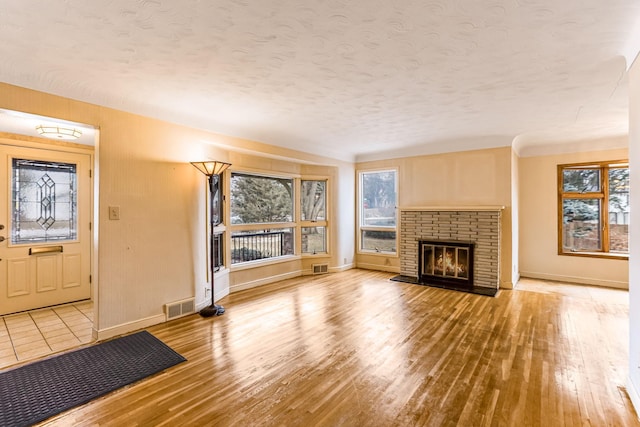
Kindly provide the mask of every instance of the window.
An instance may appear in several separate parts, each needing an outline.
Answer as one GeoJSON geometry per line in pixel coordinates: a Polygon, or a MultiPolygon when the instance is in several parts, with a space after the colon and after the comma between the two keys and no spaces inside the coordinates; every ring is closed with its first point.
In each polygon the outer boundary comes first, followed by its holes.
{"type": "Polygon", "coordinates": [[[273,177],[240,173],[232,173],[231,180],[231,260],[233,264],[294,254],[294,217],[293,202],[294,182],[292,178],[273,177]]]}
{"type": "Polygon", "coordinates": [[[559,219],[558,224],[559,254],[625,256],[629,253],[628,238],[629,214],[629,176],[628,161],[624,161],[561,165],[558,166],[558,199],[559,219]]]}
{"type": "Polygon", "coordinates": [[[212,175],[208,180],[210,188],[209,197],[210,210],[209,211],[210,230],[213,230],[213,249],[212,259],[214,272],[220,271],[224,266],[224,253],[225,227],[223,223],[224,218],[223,213],[223,199],[222,194],[223,188],[222,183],[223,175],[212,175]]]}
{"type": "Polygon", "coordinates": [[[360,172],[359,177],[360,186],[359,199],[359,247],[361,251],[368,251],[382,253],[396,253],[396,213],[397,197],[396,170],[384,170],[382,171],[360,172]]]}
{"type": "Polygon", "coordinates": [[[326,180],[301,180],[300,200],[301,206],[301,224],[302,254],[308,254],[327,253],[326,229],[327,227],[326,214],[326,180]]]}
{"type": "Polygon", "coordinates": [[[77,188],[76,165],[72,164],[42,161],[18,159],[12,159],[12,184],[11,211],[13,215],[11,223],[11,244],[73,241],[77,239],[77,188]]]}

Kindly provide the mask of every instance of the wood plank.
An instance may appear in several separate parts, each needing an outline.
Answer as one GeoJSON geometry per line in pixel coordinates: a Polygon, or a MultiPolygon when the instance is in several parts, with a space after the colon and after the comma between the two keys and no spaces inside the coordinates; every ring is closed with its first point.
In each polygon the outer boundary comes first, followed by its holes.
{"type": "Polygon", "coordinates": [[[222,301],[227,310],[224,316],[207,318],[193,315],[147,329],[187,358],[187,362],[49,420],[47,425],[80,425],[353,426],[561,426],[584,425],[640,426],[624,389],[627,376],[628,305],[624,291],[522,281],[519,290],[503,290],[494,298],[391,281],[388,273],[360,270],[292,279],[232,294],[222,301]]]}

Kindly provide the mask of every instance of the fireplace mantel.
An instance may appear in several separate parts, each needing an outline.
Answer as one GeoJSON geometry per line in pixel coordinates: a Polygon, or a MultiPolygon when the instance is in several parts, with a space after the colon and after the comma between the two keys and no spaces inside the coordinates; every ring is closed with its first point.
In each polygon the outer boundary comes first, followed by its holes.
{"type": "Polygon", "coordinates": [[[416,207],[412,206],[406,207],[399,207],[398,209],[401,211],[439,211],[443,212],[462,211],[501,211],[505,209],[505,206],[493,206],[481,205],[479,206],[428,206],[416,207]]]}

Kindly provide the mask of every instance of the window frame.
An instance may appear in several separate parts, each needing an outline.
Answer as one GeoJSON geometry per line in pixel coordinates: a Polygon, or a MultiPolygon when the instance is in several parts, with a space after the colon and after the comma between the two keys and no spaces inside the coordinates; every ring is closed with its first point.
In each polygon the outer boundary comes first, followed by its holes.
{"type": "Polygon", "coordinates": [[[374,255],[389,257],[399,257],[399,238],[398,234],[399,224],[399,219],[397,213],[399,190],[399,173],[398,168],[379,168],[375,169],[365,169],[357,171],[358,186],[357,209],[358,220],[357,223],[358,228],[357,235],[357,254],[374,255]],[[363,187],[365,174],[379,173],[392,172],[394,176],[395,206],[395,226],[377,226],[364,224],[364,213],[363,209],[364,203],[363,199],[364,195],[363,187]],[[363,248],[363,232],[370,231],[391,232],[395,233],[395,251],[373,250],[363,248]]]}
{"type": "Polygon", "coordinates": [[[609,170],[612,169],[624,168],[629,169],[629,160],[600,161],[564,164],[557,165],[557,189],[558,193],[557,206],[557,247],[558,255],[599,258],[620,259],[629,259],[629,252],[611,252],[610,248],[609,205],[609,170]],[[569,251],[565,250],[563,244],[564,226],[564,201],[568,199],[595,199],[600,201],[600,221],[599,225],[601,236],[601,250],[579,251],[569,251]],[[564,191],[564,171],[569,169],[599,169],[600,173],[600,191],[585,192],[569,191],[564,191]]]}
{"type": "Polygon", "coordinates": [[[296,188],[300,188],[298,192],[299,196],[296,201],[300,206],[296,208],[298,224],[298,231],[296,234],[300,240],[300,253],[303,257],[326,256],[330,253],[329,232],[329,220],[328,222],[330,200],[329,195],[329,178],[325,176],[303,176],[297,180],[296,188]],[[302,220],[302,183],[305,181],[313,181],[324,182],[324,206],[325,218],[322,220],[302,220]],[[304,252],[302,246],[302,240],[303,236],[302,231],[303,228],[312,228],[314,227],[324,228],[324,240],[325,250],[321,252],[304,252]]]}
{"type": "Polygon", "coordinates": [[[207,233],[208,239],[213,239],[214,243],[213,248],[207,242],[207,252],[208,260],[213,260],[213,274],[217,274],[227,269],[229,261],[226,250],[227,242],[227,229],[226,225],[228,205],[226,207],[227,199],[225,196],[228,187],[227,185],[229,171],[225,171],[221,174],[219,174],[215,180],[208,180],[207,184],[206,203],[209,208],[207,211],[207,233]],[[213,217],[214,208],[218,210],[217,223],[213,217]],[[213,254],[208,252],[214,250],[213,254]],[[213,196],[217,194],[217,198],[213,196]]]}

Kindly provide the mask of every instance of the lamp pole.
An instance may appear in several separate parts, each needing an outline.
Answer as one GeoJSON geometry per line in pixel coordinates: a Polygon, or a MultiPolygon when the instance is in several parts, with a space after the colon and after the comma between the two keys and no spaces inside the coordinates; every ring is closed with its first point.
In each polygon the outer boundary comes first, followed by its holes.
{"type": "Polygon", "coordinates": [[[209,195],[209,216],[210,220],[209,249],[210,255],[209,260],[211,275],[211,305],[200,310],[199,314],[204,317],[218,316],[223,314],[225,310],[223,306],[215,304],[215,294],[214,290],[215,276],[215,258],[214,251],[215,247],[214,236],[214,227],[220,223],[219,219],[221,215],[221,209],[216,222],[213,216],[212,207],[214,201],[213,199],[216,190],[216,186],[219,185],[219,175],[227,169],[231,164],[223,162],[213,161],[205,161],[201,162],[191,162],[199,171],[206,175],[208,179],[209,195]]]}

